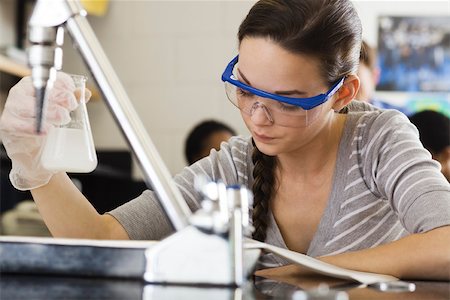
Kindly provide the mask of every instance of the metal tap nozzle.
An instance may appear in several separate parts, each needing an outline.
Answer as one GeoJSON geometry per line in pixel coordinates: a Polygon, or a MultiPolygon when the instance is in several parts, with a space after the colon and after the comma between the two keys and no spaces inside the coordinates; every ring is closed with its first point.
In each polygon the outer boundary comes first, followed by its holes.
{"type": "Polygon", "coordinates": [[[40,133],[42,129],[42,122],[45,116],[44,115],[46,102],[46,98],[56,78],[56,70],[60,69],[62,64],[62,51],[60,47],[62,43],[63,31],[62,27],[44,27],[30,26],[29,31],[29,40],[31,44],[28,50],[28,60],[31,71],[32,82],[35,89],[35,95],[37,100],[36,105],[36,132],[40,133]]]}

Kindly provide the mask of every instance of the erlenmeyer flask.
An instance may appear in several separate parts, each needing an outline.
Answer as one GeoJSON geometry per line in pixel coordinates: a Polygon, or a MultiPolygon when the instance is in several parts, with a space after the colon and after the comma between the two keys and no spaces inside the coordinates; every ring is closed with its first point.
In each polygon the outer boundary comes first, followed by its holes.
{"type": "Polygon", "coordinates": [[[42,165],[48,170],[57,171],[61,171],[77,173],[87,173],[93,171],[97,165],[97,158],[88,116],[87,112],[85,94],[86,77],[81,75],[71,75],[76,87],[75,94],[79,103],[78,107],[74,111],[70,112],[71,121],[67,124],[58,126],[51,128],[48,134],[41,158],[42,165]]]}

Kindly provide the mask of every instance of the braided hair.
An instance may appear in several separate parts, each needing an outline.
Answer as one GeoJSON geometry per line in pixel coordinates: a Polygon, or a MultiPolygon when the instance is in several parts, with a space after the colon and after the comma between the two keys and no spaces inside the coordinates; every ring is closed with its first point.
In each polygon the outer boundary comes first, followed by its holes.
{"type": "Polygon", "coordinates": [[[255,230],[253,234],[254,239],[264,242],[266,237],[266,231],[268,224],[268,217],[270,201],[274,195],[275,183],[275,177],[274,173],[276,165],[276,158],[272,156],[269,156],[259,151],[252,139],[253,148],[252,159],[254,165],[253,174],[254,182],[252,187],[253,197],[253,212],[252,217],[255,230]]]}

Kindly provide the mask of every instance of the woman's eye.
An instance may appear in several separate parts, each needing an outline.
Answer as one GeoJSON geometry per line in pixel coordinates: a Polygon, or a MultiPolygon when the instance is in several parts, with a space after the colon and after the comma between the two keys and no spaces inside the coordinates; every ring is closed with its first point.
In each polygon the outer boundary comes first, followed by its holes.
{"type": "Polygon", "coordinates": [[[239,97],[250,98],[254,96],[254,94],[243,89],[239,88],[237,90],[237,96],[239,97]]]}
{"type": "Polygon", "coordinates": [[[293,111],[300,110],[302,109],[298,106],[284,103],[280,102],[279,101],[279,106],[282,111],[293,111]]]}

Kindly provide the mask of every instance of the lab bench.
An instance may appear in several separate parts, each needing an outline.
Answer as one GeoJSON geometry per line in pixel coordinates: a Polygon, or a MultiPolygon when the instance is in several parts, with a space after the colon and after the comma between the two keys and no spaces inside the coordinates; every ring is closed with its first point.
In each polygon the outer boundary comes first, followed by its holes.
{"type": "Polygon", "coordinates": [[[382,292],[372,288],[363,287],[357,283],[339,282],[325,277],[307,278],[295,278],[298,284],[288,283],[267,278],[256,277],[243,288],[162,285],[148,284],[140,280],[108,279],[104,278],[74,277],[34,275],[2,274],[0,282],[0,299],[43,299],[47,300],[58,299],[120,299],[135,300],[166,299],[193,299],[197,300],[208,299],[220,300],[225,299],[343,299],[335,296],[341,291],[346,292],[349,299],[412,299],[445,300],[450,299],[450,284],[446,282],[429,282],[423,281],[415,282],[416,288],[415,292],[404,292],[400,291],[382,292]],[[328,296],[319,297],[312,292],[320,285],[328,284],[329,290],[328,296]],[[305,291],[310,291],[309,298],[305,298],[305,291]]]}

